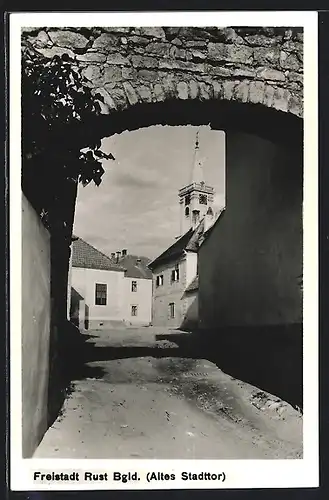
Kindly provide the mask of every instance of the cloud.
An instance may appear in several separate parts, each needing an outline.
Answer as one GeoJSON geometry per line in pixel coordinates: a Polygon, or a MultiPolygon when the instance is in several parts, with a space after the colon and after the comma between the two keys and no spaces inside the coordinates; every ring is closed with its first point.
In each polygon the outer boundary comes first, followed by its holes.
{"type": "Polygon", "coordinates": [[[131,188],[143,188],[147,189],[154,188],[158,187],[160,184],[158,179],[153,178],[146,175],[146,172],[141,171],[141,169],[134,169],[136,170],[124,171],[117,171],[115,178],[115,185],[119,186],[131,188]]]}

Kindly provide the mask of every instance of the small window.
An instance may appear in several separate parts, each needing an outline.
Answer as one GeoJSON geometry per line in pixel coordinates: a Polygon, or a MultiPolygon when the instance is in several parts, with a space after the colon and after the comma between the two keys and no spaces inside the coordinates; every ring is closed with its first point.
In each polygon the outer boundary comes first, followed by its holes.
{"type": "Polygon", "coordinates": [[[171,282],[175,282],[179,281],[179,267],[177,266],[171,273],[171,282]]]}
{"type": "Polygon", "coordinates": [[[197,210],[193,210],[193,223],[197,223],[199,221],[200,217],[200,211],[197,210]]]}
{"type": "Polygon", "coordinates": [[[160,275],[156,277],[156,286],[158,287],[163,285],[163,275],[160,275]]]}
{"type": "Polygon", "coordinates": [[[107,286],[106,284],[102,284],[96,283],[95,288],[95,305],[106,305],[107,303],[107,286]]]}
{"type": "Polygon", "coordinates": [[[132,305],[131,308],[131,316],[132,316],[136,317],[138,312],[138,309],[137,305],[132,305]]]}
{"type": "Polygon", "coordinates": [[[137,292],[137,281],[132,281],[131,287],[131,291],[133,292],[137,292]]]}
{"type": "Polygon", "coordinates": [[[169,312],[170,318],[175,318],[175,304],[173,303],[169,303],[169,312]]]}
{"type": "Polygon", "coordinates": [[[185,210],[185,216],[188,217],[189,217],[190,210],[189,207],[186,207],[185,210]]]}
{"type": "Polygon", "coordinates": [[[207,195],[203,194],[200,194],[199,197],[199,203],[205,205],[207,205],[207,195]]]}
{"type": "Polygon", "coordinates": [[[186,195],[188,196],[185,196],[185,205],[189,205],[191,201],[191,199],[190,195],[186,195]]]}

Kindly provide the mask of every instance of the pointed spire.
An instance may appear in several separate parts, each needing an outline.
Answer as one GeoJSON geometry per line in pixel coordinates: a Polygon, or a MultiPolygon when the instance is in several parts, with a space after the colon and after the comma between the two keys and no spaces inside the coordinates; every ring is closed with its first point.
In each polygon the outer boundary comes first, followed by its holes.
{"type": "Polygon", "coordinates": [[[195,145],[193,163],[191,177],[191,183],[200,183],[204,181],[202,164],[200,156],[199,143],[199,129],[196,134],[196,138],[195,145]]]}

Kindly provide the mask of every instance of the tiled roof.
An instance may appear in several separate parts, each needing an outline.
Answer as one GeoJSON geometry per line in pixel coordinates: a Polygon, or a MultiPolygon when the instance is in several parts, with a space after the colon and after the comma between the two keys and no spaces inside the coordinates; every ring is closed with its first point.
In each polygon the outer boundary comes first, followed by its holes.
{"type": "Polygon", "coordinates": [[[107,256],[95,248],[91,245],[80,238],[74,237],[72,243],[72,266],[75,267],[103,270],[120,271],[126,270],[120,265],[115,263],[107,256]]]}
{"type": "Polygon", "coordinates": [[[131,255],[127,255],[119,259],[119,265],[125,268],[126,271],[125,274],[126,277],[137,278],[152,279],[152,274],[151,270],[147,267],[150,262],[150,259],[146,257],[140,257],[135,255],[131,255]],[[139,258],[140,262],[137,262],[139,258]]]}
{"type": "Polygon", "coordinates": [[[199,277],[197,274],[190,284],[186,289],[185,291],[187,292],[191,292],[197,290],[198,290],[199,286],[199,277]]]}
{"type": "Polygon", "coordinates": [[[184,251],[188,251],[197,252],[199,247],[199,240],[203,232],[204,224],[204,220],[202,220],[195,230],[192,228],[188,231],[181,237],[177,240],[167,249],[159,256],[149,264],[149,268],[152,269],[156,268],[160,263],[166,262],[178,257],[183,254],[184,251]]]}

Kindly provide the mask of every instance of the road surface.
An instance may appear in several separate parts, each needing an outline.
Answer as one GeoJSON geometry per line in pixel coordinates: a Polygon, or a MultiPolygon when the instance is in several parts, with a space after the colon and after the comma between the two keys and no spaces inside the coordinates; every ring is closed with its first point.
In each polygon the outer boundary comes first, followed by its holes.
{"type": "Polygon", "coordinates": [[[120,459],[125,458],[164,459],[245,459],[302,458],[302,416],[289,405],[241,381],[233,379],[208,360],[186,357],[174,342],[157,340],[153,329],[145,328],[96,332],[88,332],[91,355],[85,367],[85,375],[72,382],[71,390],[56,421],[48,430],[35,453],[34,458],[77,458],[120,459]]]}

